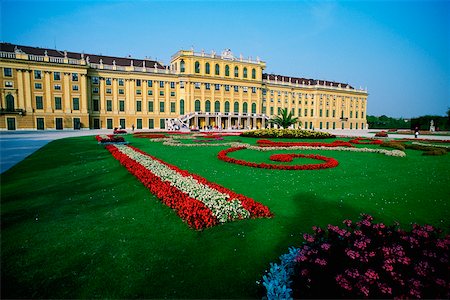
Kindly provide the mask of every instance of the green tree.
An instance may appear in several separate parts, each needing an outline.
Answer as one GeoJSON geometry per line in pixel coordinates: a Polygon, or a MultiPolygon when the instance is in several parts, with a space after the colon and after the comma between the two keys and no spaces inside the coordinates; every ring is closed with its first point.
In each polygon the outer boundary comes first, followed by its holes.
{"type": "Polygon", "coordinates": [[[293,116],[292,112],[288,112],[287,108],[280,110],[280,115],[276,116],[269,120],[269,123],[277,125],[285,129],[294,124],[299,123],[301,126],[301,121],[299,121],[297,117],[293,117],[293,116]]]}

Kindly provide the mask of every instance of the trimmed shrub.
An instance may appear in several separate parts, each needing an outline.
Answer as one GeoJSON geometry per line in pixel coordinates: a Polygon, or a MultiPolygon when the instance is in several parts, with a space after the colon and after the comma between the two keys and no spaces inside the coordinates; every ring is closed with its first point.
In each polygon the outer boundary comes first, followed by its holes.
{"type": "Polygon", "coordinates": [[[375,135],[375,137],[388,137],[388,136],[387,132],[383,131],[379,132],[378,131],[375,135]]]}
{"type": "Polygon", "coordinates": [[[405,150],[405,145],[401,143],[392,141],[390,142],[384,142],[379,146],[383,147],[397,149],[403,151],[405,150]]]}
{"type": "Polygon", "coordinates": [[[314,139],[333,138],[336,136],[325,132],[307,130],[293,129],[262,129],[258,130],[246,131],[240,135],[246,137],[269,138],[288,138],[309,139],[314,139]]]}
{"type": "Polygon", "coordinates": [[[423,154],[421,155],[436,156],[444,155],[448,152],[447,151],[446,149],[439,148],[441,149],[436,149],[428,151],[423,152],[423,154]]]}

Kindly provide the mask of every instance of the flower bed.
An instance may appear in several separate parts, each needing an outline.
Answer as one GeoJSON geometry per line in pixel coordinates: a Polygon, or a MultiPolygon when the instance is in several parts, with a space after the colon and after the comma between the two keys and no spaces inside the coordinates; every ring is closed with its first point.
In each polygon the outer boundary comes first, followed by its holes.
{"type": "Polygon", "coordinates": [[[258,168],[270,169],[287,170],[314,170],[330,168],[336,167],[338,165],[338,161],[333,158],[329,158],[324,156],[309,154],[311,155],[295,154],[286,154],[281,158],[280,154],[277,156],[273,156],[275,160],[279,158],[282,159],[286,159],[287,155],[291,157],[289,161],[292,161],[292,158],[297,157],[307,158],[320,160],[325,161],[325,163],[317,164],[293,165],[285,165],[262,163],[256,163],[232,158],[228,157],[228,153],[235,152],[240,150],[247,149],[246,147],[233,147],[228,149],[220,151],[218,155],[219,159],[229,163],[258,168]]]}
{"type": "Polygon", "coordinates": [[[338,140],[331,143],[311,142],[276,142],[268,140],[259,140],[258,139],[257,144],[262,147],[290,147],[301,146],[322,147],[354,147],[351,143],[343,141],[338,140]]]}
{"type": "Polygon", "coordinates": [[[294,129],[261,129],[259,130],[245,131],[240,135],[246,137],[252,137],[275,138],[296,138],[313,139],[332,138],[336,137],[333,135],[328,133],[317,131],[306,130],[294,129]]]}
{"type": "Polygon", "coordinates": [[[169,138],[164,134],[146,133],[140,133],[136,134],[136,132],[133,136],[137,138],[143,138],[156,139],[156,138],[160,139],[169,138]]]}
{"type": "Polygon", "coordinates": [[[388,137],[388,133],[385,131],[380,131],[382,132],[377,132],[375,135],[375,137],[388,137]]]}
{"type": "Polygon", "coordinates": [[[124,130],[117,129],[113,131],[113,134],[127,134],[127,132],[128,131],[124,130]]]}
{"type": "Polygon", "coordinates": [[[200,176],[189,173],[149,155],[134,147],[117,145],[108,145],[107,148],[120,163],[127,168],[129,172],[135,176],[155,195],[165,204],[175,210],[180,217],[191,227],[198,230],[202,229],[230,221],[248,218],[267,217],[273,216],[267,207],[243,195],[238,194],[219,185],[208,181],[200,176]]]}
{"type": "Polygon", "coordinates": [[[267,299],[312,298],[448,298],[450,294],[448,272],[450,235],[440,238],[441,231],[429,225],[422,226],[414,224],[410,232],[403,231],[397,225],[387,226],[382,223],[373,223],[373,217],[363,214],[360,222],[354,223],[348,219],[343,222],[346,228],[330,225],[325,229],[313,227],[314,234],[303,234],[305,241],[302,247],[290,249],[289,254],[281,256],[281,265],[272,264],[268,273],[263,278],[263,284],[267,291],[267,299]]]}
{"type": "Polygon", "coordinates": [[[122,136],[106,135],[98,135],[97,134],[96,139],[99,143],[99,144],[116,143],[126,143],[123,137],[122,136]]]}
{"type": "Polygon", "coordinates": [[[355,144],[377,144],[379,145],[383,143],[383,141],[375,139],[365,138],[357,138],[349,141],[350,143],[355,144]]]}

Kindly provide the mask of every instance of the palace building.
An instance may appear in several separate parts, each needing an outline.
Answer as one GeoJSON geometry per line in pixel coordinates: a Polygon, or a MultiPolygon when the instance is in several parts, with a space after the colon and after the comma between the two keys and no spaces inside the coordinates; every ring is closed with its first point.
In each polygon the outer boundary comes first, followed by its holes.
{"type": "Polygon", "coordinates": [[[200,128],[209,127],[227,129],[248,129],[269,127],[269,118],[277,114],[285,107],[300,119],[302,129],[366,129],[367,91],[355,88],[345,83],[285,76],[265,73],[266,63],[258,58],[254,59],[234,56],[228,48],[220,54],[182,50],[173,55],[168,66],[153,60],[96,55],[0,43],[0,130],[33,129],[41,130],[84,129],[112,129],[116,127],[126,128],[171,130],[185,128],[200,128]]]}

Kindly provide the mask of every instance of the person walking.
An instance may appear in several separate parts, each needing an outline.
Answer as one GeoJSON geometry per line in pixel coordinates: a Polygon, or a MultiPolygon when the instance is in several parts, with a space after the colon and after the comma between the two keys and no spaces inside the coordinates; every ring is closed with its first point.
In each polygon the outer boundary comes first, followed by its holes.
{"type": "Polygon", "coordinates": [[[419,133],[419,129],[417,125],[415,128],[415,138],[418,138],[419,133]]]}

